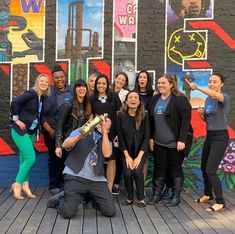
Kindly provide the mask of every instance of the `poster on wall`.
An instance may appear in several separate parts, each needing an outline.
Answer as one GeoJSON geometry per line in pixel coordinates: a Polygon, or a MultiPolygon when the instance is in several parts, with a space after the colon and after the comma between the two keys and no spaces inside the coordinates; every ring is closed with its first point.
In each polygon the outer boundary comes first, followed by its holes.
{"type": "Polygon", "coordinates": [[[197,1],[193,2],[189,1],[178,1],[167,0],[166,7],[167,14],[166,15],[166,26],[167,30],[166,51],[165,68],[166,72],[173,72],[177,74],[180,89],[189,99],[193,108],[196,108],[200,106],[204,106],[204,101],[206,97],[204,94],[198,91],[191,91],[185,80],[196,83],[198,86],[207,87],[209,78],[211,74],[212,69],[194,69],[196,68],[185,65],[190,61],[201,61],[206,60],[208,43],[207,38],[207,32],[196,30],[188,30],[186,27],[187,22],[191,20],[196,21],[198,20],[212,18],[212,12],[213,0],[197,1]]]}
{"type": "Polygon", "coordinates": [[[134,86],[135,80],[135,72],[136,68],[135,61],[136,32],[136,6],[137,8],[136,0],[114,0],[114,13],[113,11],[114,17],[114,21],[113,19],[114,24],[113,31],[114,29],[113,42],[113,76],[120,72],[124,72],[128,75],[129,81],[129,87],[131,90],[134,86]]]}
{"type": "Polygon", "coordinates": [[[45,27],[45,23],[44,16],[45,18],[44,1],[42,0],[37,1],[15,0],[4,0],[0,2],[0,63],[8,62],[12,62],[15,64],[21,63],[24,64],[29,62],[43,61],[44,35],[45,27]]]}
{"type": "Polygon", "coordinates": [[[59,60],[70,59],[70,79],[72,82],[80,78],[87,79],[87,66],[88,62],[87,61],[88,58],[101,58],[103,49],[103,10],[104,4],[103,0],[80,0],[76,1],[72,0],[57,0],[58,7],[57,16],[57,59],[59,60]]]}

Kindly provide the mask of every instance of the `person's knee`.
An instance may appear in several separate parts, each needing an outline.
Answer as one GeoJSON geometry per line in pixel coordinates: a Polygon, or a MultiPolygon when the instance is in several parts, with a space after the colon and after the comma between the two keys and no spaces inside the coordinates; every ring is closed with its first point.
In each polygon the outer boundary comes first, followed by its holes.
{"type": "Polygon", "coordinates": [[[77,209],[66,209],[65,207],[61,208],[59,205],[57,212],[58,210],[59,215],[60,214],[62,218],[67,219],[73,218],[76,214],[77,213],[77,209]]]}
{"type": "Polygon", "coordinates": [[[101,211],[102,214],[107,217],[114,217],[116,213],[116,209],[114,204],[111,208],[110,206],[109,209],[101,211]]]}

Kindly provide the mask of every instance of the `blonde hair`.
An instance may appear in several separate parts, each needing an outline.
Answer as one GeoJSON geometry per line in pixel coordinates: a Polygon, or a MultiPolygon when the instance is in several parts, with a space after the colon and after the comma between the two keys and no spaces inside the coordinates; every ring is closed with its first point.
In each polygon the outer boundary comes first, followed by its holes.
{"type": "Polygon", "coordinates": [[[38,94],[40,94],[44,96],[50,96],[50,81],[49,77],[45,74],[41,74],[36,78],[33,88],[37,93],[38,94]],[[48,82],[48,86],[47,90],[46,90],[42,92],[39,89],[38,85],[39,81],[42,77],[45,77],[46,78],[48,82]]]}

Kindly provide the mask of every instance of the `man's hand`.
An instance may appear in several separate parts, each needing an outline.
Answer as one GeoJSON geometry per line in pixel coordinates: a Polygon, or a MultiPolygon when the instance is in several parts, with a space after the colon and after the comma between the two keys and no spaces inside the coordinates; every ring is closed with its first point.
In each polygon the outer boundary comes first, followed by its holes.
{"type": "Polygon", "coordinates": [[[60,147],[56,147],[55,152],[56,156],[60,158],[62,157],[62,148],[60,147]]]}

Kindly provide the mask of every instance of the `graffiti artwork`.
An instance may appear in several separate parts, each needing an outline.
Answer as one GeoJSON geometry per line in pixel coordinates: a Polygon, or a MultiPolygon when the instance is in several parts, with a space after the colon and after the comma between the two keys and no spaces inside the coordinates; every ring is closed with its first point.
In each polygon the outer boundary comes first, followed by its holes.
{"type": "Polygon", "coordinates": [[[113,71],[114,75],[121,71],[127,73],[129,80],[129,88],[131,89],[134,87],[136,66],[135,64],[136,58],[135,59],[136,33],[136,0],[114,0],[114,26],[113,31],[114,29],[113,46],[113,71]]]}
{"type": "Polygon", "coordinates": [[[80,78],[87,79],[88,68],[87,64],[88,62],[88,58],[102,58],[103,24],[103,0],[80,0],[76,1],[68,0],[62,0],[58,2],[58,9],[57,16],[58,20],[57,25],[57,60],[70,59],[70,79],[72,82],[80,78]]]}

